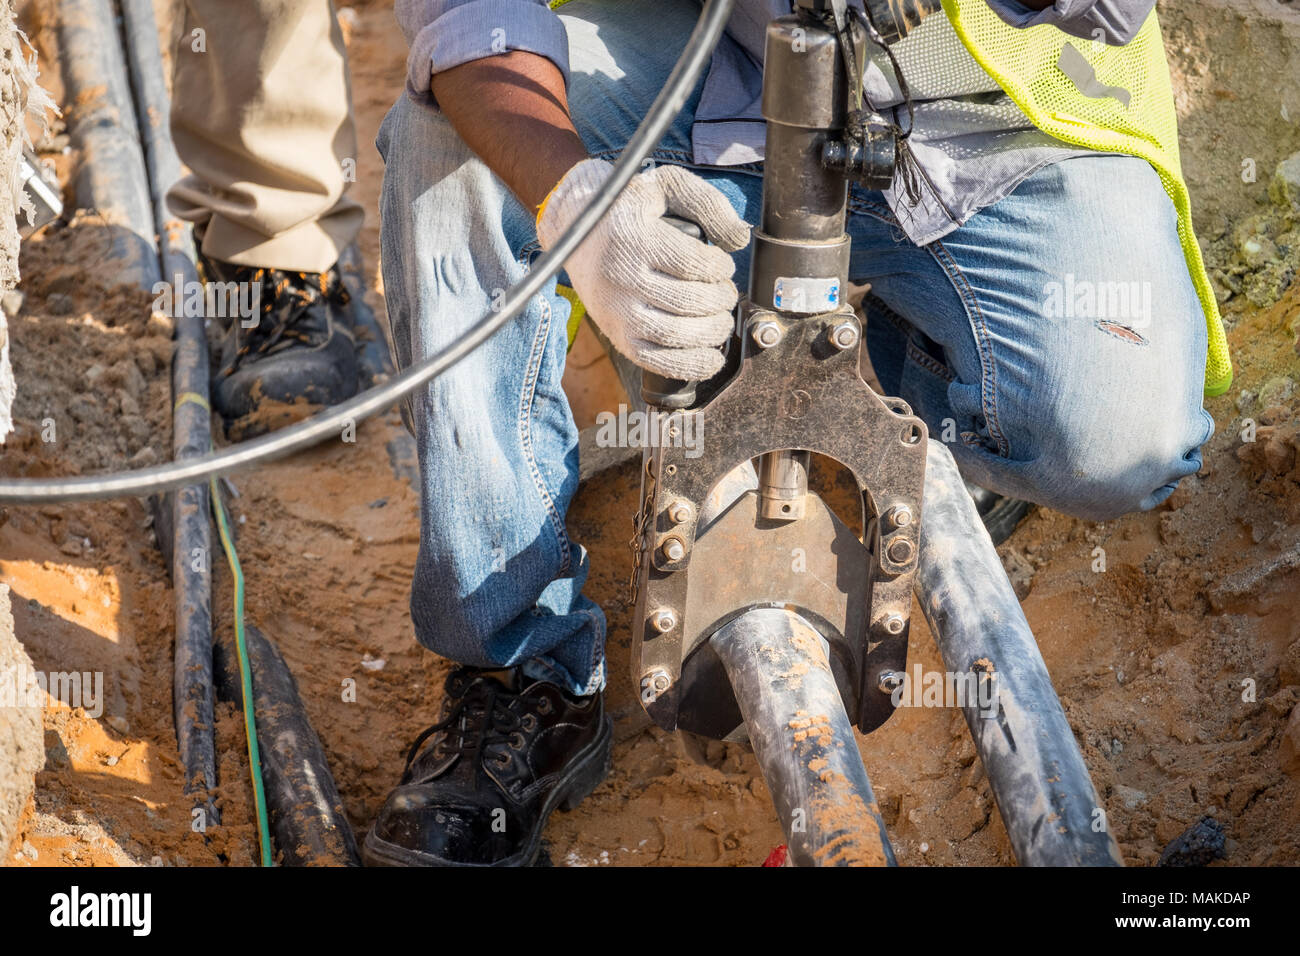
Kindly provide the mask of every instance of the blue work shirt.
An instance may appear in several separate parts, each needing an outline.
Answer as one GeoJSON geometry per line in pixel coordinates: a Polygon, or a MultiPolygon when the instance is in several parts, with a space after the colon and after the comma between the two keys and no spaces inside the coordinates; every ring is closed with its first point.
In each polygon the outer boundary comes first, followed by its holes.
{"type": "MultiPolygon", "coordinates": [[[[910,201],[898,180],[883,195],[909,238],[919,246],[943,237],[981,209],[1003,198],[1030,174],[1048,164],[1094,151],[1071,146],[1040,131],[967,52],[945,15],[932,15],[892,48],[912,95],[915,118],[909,146],[922,172],[919,200],[910,201]]],[[[569,80],[568,43],[563,22],[544,0],[396,0],[395,13],[408,43],[407,94],[432,106],[431,75],[482,57],[518,50],[547,56],[569,80]]],[[[712,57],[692,131],[693,160],[700,165],[738,165],[762,160],[764,139],[760,102],[766,24],[790,11],[790,0],[737,0],[724,35],[712,57]]],[[[1154,6],[1154,0],[1058,0],[1044,11],[1034,11],[1013,0],[985,0],[1005,21],[1019,28],[1049,23],[1084,41],[1123,44],[1132,39],[1154,6]]],[[[905,126],[900,88],[886,57],[872,46],[863,81],[867,101],[905,126]]]]}

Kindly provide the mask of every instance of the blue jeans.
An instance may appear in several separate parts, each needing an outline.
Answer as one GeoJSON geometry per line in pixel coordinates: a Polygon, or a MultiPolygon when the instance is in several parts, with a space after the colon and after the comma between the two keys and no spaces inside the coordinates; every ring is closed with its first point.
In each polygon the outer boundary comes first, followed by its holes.
{"type": "MultiPolygon", "coordinates": [[[[1102,155],[1071,159],[1036,170],[1007,197],[937,242],[920,248],[907,241],[880,194],[855,189],[850,196],[851,280],[869,283],[867,346],[884,391],[903,397],[949,447],[966,477],[988,488],[1096,521],[1155,506],[1200,465],[1199,449],[1214,428],[1201,403],[1206,345],[1205,323],[1179,244],[1174,210],[1151,166],[1136,158],[1102,155]]],[[[521,316],[411,400],[421,477],[421,535],[411,605],[416,635],[427,648],[459,662],[487,666],[524,665],[577,693],[593,693],[604,683],[605,616],[581,591],[589,569],[586,551],[566,533],[565,514],[578,482],[577,432],[562,386],[569,306],[552,285],[521,316]]],[[[384,286],[397,360],[402,368],[440,350],[488,313],[500,292],[520,280],[539,250],[532,216],[462,141],[442,115],[403,97],[386,116],[377,141],[386,164],[381,203],[384,286]]],[[[571,43],[570,108],[591,154],[615,159],[661,88],[699,12],[694,0],[572,0],[562,8],[571,43]]],[[[753,223],[761,200],[761,166],[698,168],[753,223]]],[[[698,89],[654,155],[656,161],[691,165],[690,133],[698,89]]],[[[737,285],[748,285],[747,252],[737,253],[737,285]]]]}

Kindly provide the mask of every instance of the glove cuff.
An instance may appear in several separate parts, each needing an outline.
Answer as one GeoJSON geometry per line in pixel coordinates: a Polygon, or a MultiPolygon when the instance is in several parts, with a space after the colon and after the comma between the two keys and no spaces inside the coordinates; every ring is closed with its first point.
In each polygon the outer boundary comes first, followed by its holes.
{"type": "Polygon", "coordinates": [[[539,206],[536,221],[538,241],[543,249],[549,249],[559,238],[586,205],[590,198],[609,176],[612,170],[612,165],[603,160],[593,158],[579,162],[566,173],[539,206]]]}

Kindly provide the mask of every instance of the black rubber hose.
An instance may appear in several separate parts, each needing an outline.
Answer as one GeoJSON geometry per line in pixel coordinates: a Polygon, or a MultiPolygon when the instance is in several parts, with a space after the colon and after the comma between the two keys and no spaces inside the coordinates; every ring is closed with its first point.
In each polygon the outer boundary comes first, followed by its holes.
{"type": "Polygon", "coordinates": [[[754,607],[722,626],[708,641],[725,668],[745,720],[749,739],[786,835],[790,861],[797,866],[891,866],[897,863],[819,632],[800,615],[781,607],[754,607]]]}
{"type": "MultiPolygon", "coordinates": [[[[120,278],[152,291],[161,276],[149,175],[124,52],[110,0],[67,0],[60,8],[61,65],[69,104],[69,132],[82,153],[76,184],[78,205],[96,210],[105,221],[112,246],[106,267],[119,273],[120,278]]],[[[175,586],[177,627],[174,674],[174,716],[179,754],[185,770],[185,792],[207,794],[197,807],[205,812],[204,826],[218,824],[221,816],[210,798],[217,785],[211,667],[211,629],[207,586],[175,586]]],[[[200,520],[207,527],[208,506],[205,486],[200,500],[186,488],[179,495],[172,523],[181,531],[181,547],[170,549],[174,584],[196,576],[207,579],[210,550],[193,538],[192,528],[200,520]]],[[[160,87],[161,68],[154,64],[158,82],[137,84],[134,91],[144,116],[157,105],[149,99],[162,94],[162,115],[166,116],[165,90],[160,87]]],[[[127,39],[140,40],[142,30],[137,17],[136,30],[127,29],[127,39]]],[[[135,41],[130,56],[137,64],[143,58],[135,41]]],[[[149,38],[157,60],[156,31],[149,38]]],[[[197,453],[209,450],[206,441],[197,453]]]]}
{"type": "MultiPolygon", "coordinates": [[[[176,489],[154,513],[169,512],[172,540],[163,550],[171,564],[174,598],[173,708],[178,745],[189,788],[216,790],[211,598],[211,504],[206,483],[176,489]]],[[[133,98],[139,150],[144,159],[151,231],[159,276],[176,285],[173,302],[185,302],[189,297],[179,293],[198,278],[188,247],[187,231],[166,218],[165,189],[180,177],[180,164],[168,131],[170,105],[160,60],[157,27],[150,0],[120,0],[127,83],[133,98]]],[[[211,448],[206,340],[201,315],[175,315],[172,379],[174,461],[203,455],[211,448]]],[[[210,825],[220,825],[220,811],[209,802],[206,808],[210,825]]],[[[162,545],[161,530],[155,522],[155,531],[162,545]]]]}
{"type": "Polygon", "coordinates": [[[985,699],[966,693],[963,710],[1017,860],[1021,866],[1119,866],[1122,860],[1082,756],[1029,625],[949,450],[933,439],[928,446],[920,556],[915,591],[949,674],[961,676],[969,689],[986,688],[985,699]]]}
{"type": "Polygon", "coordinates": [[[160,276],[153,238],[154,230],[147,179],[118,32],[109,0],[64,0],[58,6],[58,32],[61,54],[61,69],[68,106],[66,120],[72,144],[80,151],[81,160],[75,180],[75,199],[77,207],[93,210],[102,219],[109,247],[98,267],[116,272],[122,280],[150,289],[160,276]]]}
{"type": "Polygon", "coordinates": [[[262,777],[274,840],[280,851],[283,866],[361,866],[355,836],[349,824],[322,745],[307,716],[294,678],[278,649],[256,627],[246,624],[245,634],[252,679],[262,777]]]}

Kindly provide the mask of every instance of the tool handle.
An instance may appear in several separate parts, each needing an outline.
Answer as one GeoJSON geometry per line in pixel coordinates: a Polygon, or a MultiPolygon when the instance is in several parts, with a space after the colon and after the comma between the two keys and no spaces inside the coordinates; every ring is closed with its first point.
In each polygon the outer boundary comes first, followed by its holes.
{"type": "MultiPolygon", "coordinates": [[[[641,398],[647,405],[668,409],[681,409],[690,407],[695,402],[697,382],[671,378],[646,370],[642,370],[641,398]]],[[[683,232],[703,241],[707,241],[702,227],[695,222],[671,215],[664,215],[664,221],[683,232]]]]}

